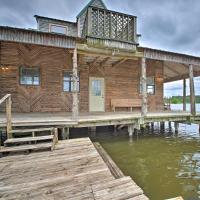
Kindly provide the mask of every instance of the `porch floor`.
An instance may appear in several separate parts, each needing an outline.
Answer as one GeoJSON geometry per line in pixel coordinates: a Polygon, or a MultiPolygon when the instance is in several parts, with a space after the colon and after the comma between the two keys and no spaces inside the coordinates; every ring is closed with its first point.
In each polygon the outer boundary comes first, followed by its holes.
{"type": "MultiPolygon", "coordinates": [[[[141,119],[141,112],[119,112],[89,113],[80,113],[78,121],[79,122],[72,120],[71,113],[56,112],[54,113],[12,113],[12,122],[13,126],[56,126],[77,127],[81,127],[98,126],[109,125],[126,124],[130,124],[141,119]]],[[[185,121],[192,115],[188,112],[184,112],[180,111],[176,112],[168,111],[163,111],[159,112],[149,112],[145,118],[145,122],[170,121],[185,121]]],[[[0,127],[6,127],[6,117],[5,113],[0,113],[0,127]]],[[[196,119],[200,120],[200,113],[197,113],[196,119]]]]}

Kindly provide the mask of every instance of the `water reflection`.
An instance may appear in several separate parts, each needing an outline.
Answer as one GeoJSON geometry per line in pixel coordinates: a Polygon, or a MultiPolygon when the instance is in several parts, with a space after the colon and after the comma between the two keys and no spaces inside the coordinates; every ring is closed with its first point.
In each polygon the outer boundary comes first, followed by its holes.
{"type": "Polygon", "coordinates": [[[170,198],[177,196],[183,196],[185,200],[195,200],[200,199],[200,139],[199,130],[197,125],[192,125],[180,124],[178,134],[175,134],[174,125],[172,122],[171,127],[166,122],[164,131],[161,130],[156,122],[152,130],[151,126],[148,131],[143,131],[143,134],[139,133],[130,138],[128,137],[127,130],[119,131],[117,133],[109,132],[101,132],[97,133],[95,140],[99,141],[126,175],[131,176],[136,181],[138,185],[142,187],[147,195],[154,200],[158,200],[170,198]]]}

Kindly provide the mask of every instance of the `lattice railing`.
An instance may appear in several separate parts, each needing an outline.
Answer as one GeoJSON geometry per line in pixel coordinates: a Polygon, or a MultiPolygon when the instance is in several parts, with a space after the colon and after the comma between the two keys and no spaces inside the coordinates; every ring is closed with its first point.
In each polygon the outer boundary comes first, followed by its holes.
{"type": "Polygon", "coordinates": [[[89,7],[88,10],[86,24],[86,36],[94,37],[96,38],[109,39],[127,42],[135,43],[137,42],[136,25],[136,18],[135,16],[127,15],[125,14],[112,11],[98,8],[94,7],[89,7]]]}

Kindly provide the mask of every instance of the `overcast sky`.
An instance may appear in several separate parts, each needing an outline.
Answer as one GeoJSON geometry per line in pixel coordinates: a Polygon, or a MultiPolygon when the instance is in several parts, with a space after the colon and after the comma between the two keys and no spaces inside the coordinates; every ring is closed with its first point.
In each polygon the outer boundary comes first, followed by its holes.
{"type": "MultiPolygon", "coordinates": [[[[140,45],[155,48],[178,52],[200,56],[200,0],[126,0],[105,0],[104,2],[109,9],[138,16],[138,33],[142,34],[142,38],[140,40],[140,45]]],[[[29,28],[36,28],[36,23],[34,18],[34,14],[50,17],[66,20],[75,21],[78,13],[88,2],[90,0],[0,0],[0,25],[29,28]]],[[[182,96],[181,82],[178,82],[174,88],[169,84],[165,86],[166,95],[178,94],[182,96]],[[169,93],[169,89],[174,92],[169,93]]],[[[195,83],[200,85],[200,78],[196,78],[195,83]]],[[[196,93],[200,94],[200,88],[196,93]]]]}

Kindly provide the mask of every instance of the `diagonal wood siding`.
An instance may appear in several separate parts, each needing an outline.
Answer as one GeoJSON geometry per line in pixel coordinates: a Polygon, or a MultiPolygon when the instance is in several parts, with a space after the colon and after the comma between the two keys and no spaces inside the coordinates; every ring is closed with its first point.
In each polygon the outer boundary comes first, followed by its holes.
{"type": "MultiPolygon", "coordinates": [[[[18,112],[44,112],[65,111],[70,112],[72,103],[72,93],[63,92],[63,71],[72,71],[72,58],[66,49],[16,43],[4,42],[0,42],[0,63],[8,67],[8,70],[4,71],[0,68],[0,97],[1,97],[8,93],[12,93],[13,107],[13,111],[18,112]],[[19,84],[19,67],[23,65],[34,67],[34,66],[39,67],[41,82],[40,86],[24,86],[19,84]]],[[[79,62],[80,86],[80,92],[79,96],[81,112],[88,112],[89,104],[88,96],[89,92],[89,77],[105,77],[105,85],[106,111],[111,111],[111,99],[129,98],[131,99],[135,98],[137,99],[141,97],[139,93],[139,80],[141,67],[140,66],[140,60],[133,61],[128,60],[118,66],[114,67],[108,62],[102,66],[100,65],[101,61],[89,66],[85,59],[79,62]]],[[[163,62],[150,60],[147,63],[147,76],[155,76],[156,78],[156,94],[148,97],[149,110],[160,110],[163,103],[163,82],[157,80],[157,78],[163,77],[163,62]]]]}

